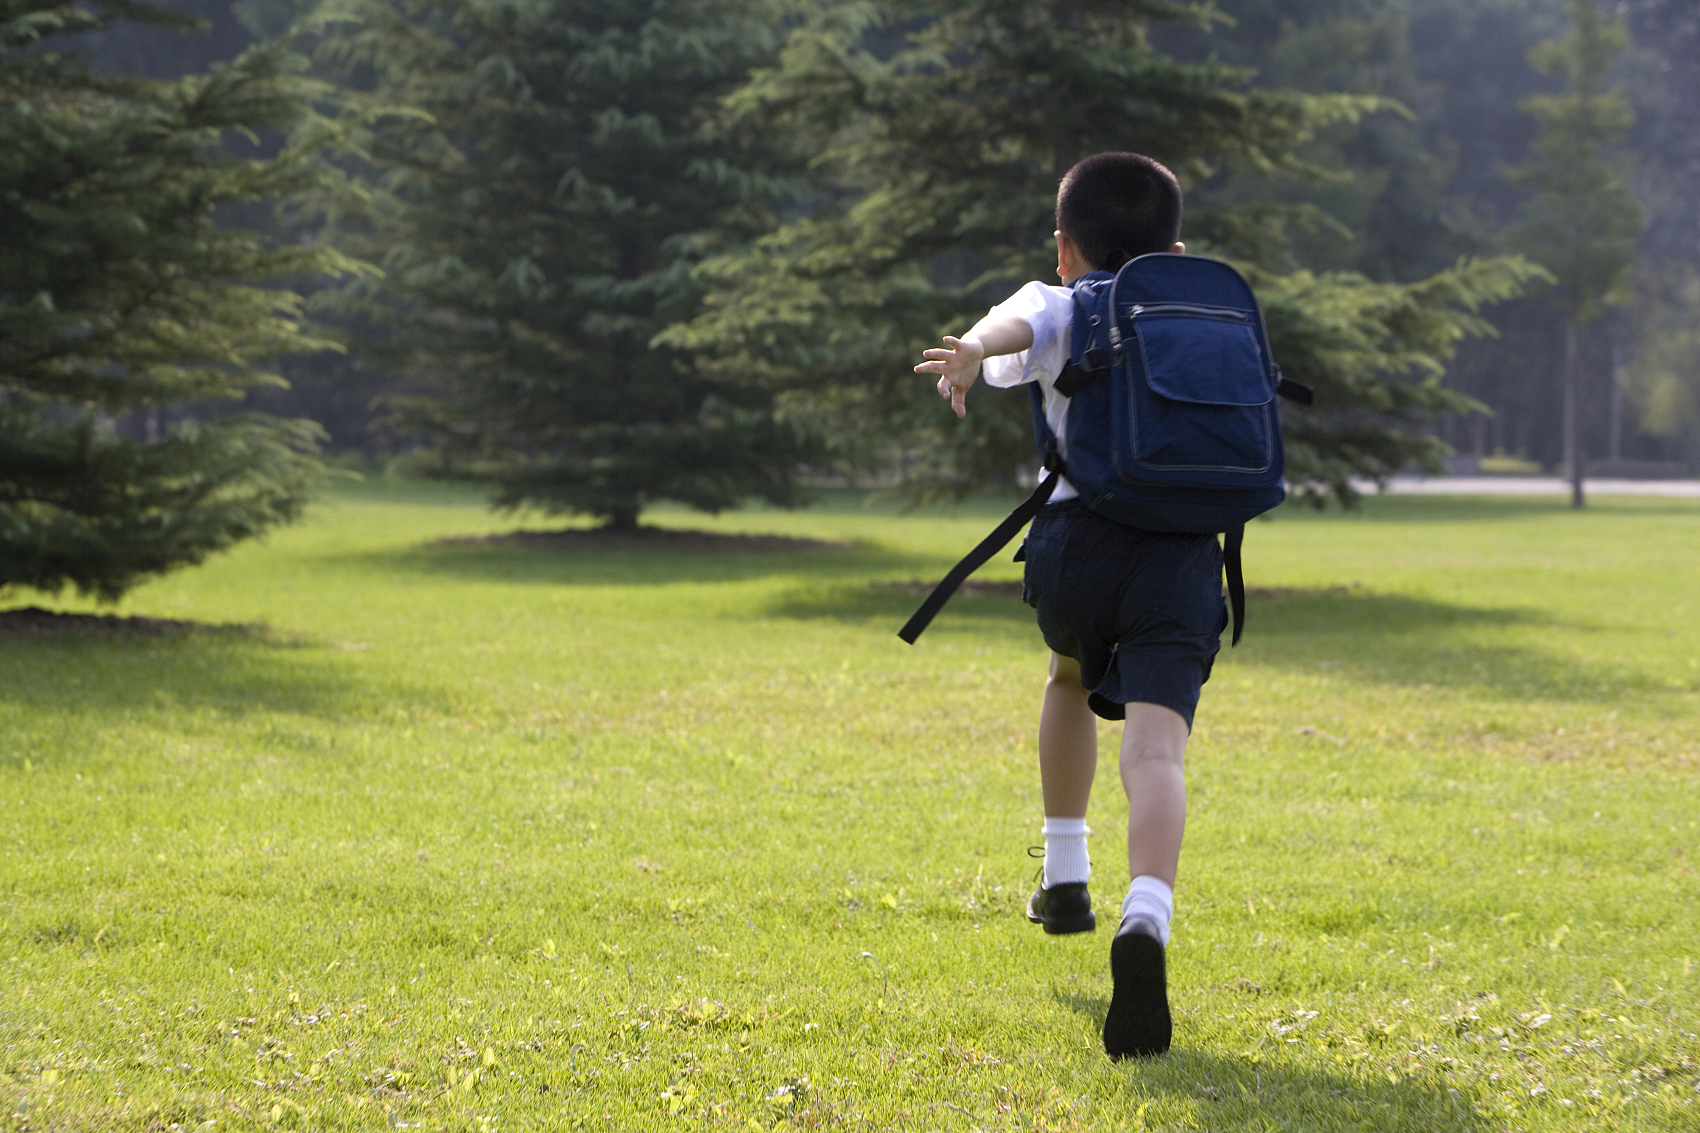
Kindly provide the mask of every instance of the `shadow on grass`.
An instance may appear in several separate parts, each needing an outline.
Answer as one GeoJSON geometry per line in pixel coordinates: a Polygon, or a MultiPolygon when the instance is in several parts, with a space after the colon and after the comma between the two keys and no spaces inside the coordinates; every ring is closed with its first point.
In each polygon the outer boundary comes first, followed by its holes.
{"type": "Polygon", "coordinates": [[[536,548],[493,541],[489,543],[431,543],[403,549],[342,556],[342,560],[363,571],[449,577],[470,582],[529,585],[608,585],[655,586],[682,583],[742,582],[775,576],[865,580],[869,575],[908,570],[920,574],[944,569],[931,557],[895,551],[870,541],[797,550],[769,551],[719,550],[710,552],[637,550],[621,548],[536,548]]]}
{"type": "MultiPolygon", "coordinates": [[[[1388,1081],[1383,1062],[1373,1060],[1365,1076],[1335,1073],[1283,1063],[1278,1046],[1260,1039],[1240,1057],[1227,1057],[1190,1046],[1186,1018],[1177,1020],[1175,1046],[1163,1056],[1120,1062],[1117,1067],[1142,1089],[1197,1105],[1209,1128],[1259,1128],[1276,1125],[1292,1128],[1353,1127],[1381,1130],[1466,1130],[1478,1119],[1467,1095],[1409,1077],[1388,1081]]],[[[1051,996],[1057,1004],[1091,1020],[1097,1030],[1108,1011],[1108,997],[1053,987],[1051,996]]]]}
{"type": "MultiPolygon", "coordinates": [[[[1510,639],[1519,628],[1553,626],[1552,612],[1519,607],[1482,607],[1356,589],[1318,592],[1248,603],[1248,626],[1244,643],[1232,656],[1237,663],[1293,669],[1320,669],[1357,681],[1472,691],[1504,701],[1562,699],[1601,703],[1616,702],[1624,691],[1658,692],[1666,686],[1640,670],[1619,664],[1578,660],[1510,639]],[[1490,632],[1474,636],[1459,632],[1478,627],[1490,632]]],[[[1562,627],[1570,634],[1594,633],[1594,627],[1571,624],[1562,627]]]]}
{"type": "MultiPolygon", "coordinates": [[[[802,620],[823,619],[851,622],[891,619],[894,634],[923,601],[937,577],[921,573],[916,576],[927,584],[912,590],[887,583],[870,583],[864,574],[841,580],[822,580],[793,586],[769,606],[766,612],[772,616],[802,620]]],[[[1022,627],[1036,634],[1034,610],[1013,593],[985,593],[963,588],[954,595],[927,632],[973,623],[975,629],[989,629],[1006,625],[1022,627]]]]}
{"type": "MultiPolygon", "coordinates": [[[[1519,630],[1553,625],[1552,612],[1520,607],[1489,607],[1351,588],[1252,596],[1245,642],[1223,658],[1228,663],[1289,670],[1321,669],[1347,680],[1461,691],[1508,701],[1565,699],[1590,703],[1610,703],[1627,691],[1662,691],[1664,686],[1632,666],[1584,661],[1545,650],[1519,630]]],[[[350,565],[385,574],[413,574],[503,585],[633,586],[777,580],[780,584],[762,612],[780,619],[828,619],[864,627],[888,624],[893,635],[921,602],[921,595],[868,580],[904,578],[932,582],[949,566],[945,559],[858,541],[849,545],[776,552],[662,552],[617,549],[533,549],[502,544],[435,544],[349,556],[350,565]]],[[[1038,645],[1034,614],[1016,595],[960,592],[947,606],[923,640],[936,641],[965,635],[1038,645]]],[[[1521,501],[1416,501],[1383,501],[1406,513],[1431,508],[1437,520],[1466,512],[1503,516],[1521,501]]],[[[1569,625],[1573,633],[1593,632],[1587,625],[1569,625]]]]}
{"type": "Polygon", "coordinates": [[[1404,1077],[1389,1080],[1380,1061],[1364,1076],[1328,1072],[1283,1063],[1278,1054],[1233,1058],[1187,1047],[1183,1042],[1160,1059],[1131,1069],[1145,1089],[1195,1103],[1211,1127],[1259,1128],[1277,1125],[1294,1129],[1323,1127],[1372,1129],[1396,1133],[1400,1130],[1470,1130],[1481,1120],[1469,1096],[1431,1081],[1404,1077]]]}
{"type": "MultiPolygon", "coordinates": [[[[349,665],[336,663],[327,647],[253,632],[179,635],[150,638],[94,638],[70,636],[4,643],[0,651],[0,708],[20,711],[24,719],[56,723],[149,711],[186,715],[208,712],[230,720],[257,713],[364,714],[376,700],[365,682],[349,665]]],[[[392,703],[397,691],[390,687],[384,695],[392,703]]]]}
{"type": "MultiPolygon", "coordinates": [[[[1236,664],[1292,670],[1321,670],[1349,680],[1459,690],[1510,701],[1560,698],[1593,703],[1614,703],[1626,690],[1658,692],[1665,686],[1638,670],[1558,656],[1537,647],[1504,641],[1505,634],[1520,627],[1552,625],[1552,614],[1518,607],[1480,607],[1404,595],[1340,588],[1249,599],[1246,635],[1240,647],[1222,654],[1236,664]],[[1474,627],[1492,631],[1474,640],[1457,632],[1474,627]]],[[[894,634],[922,600],[918,595],[860,580],[806,582],[785,592],[767,611],[772,617],[830,619],[859,624],[888,622],[894,634]]],[[[929,637],[965,634],[1008,640],[1038,640],[1034,611],[1013,595],[958,593],[928,630],[929,637]]]]}
{"type": "Polygon", "coordinates": [[[1254,592],[1248,595],[1248,622],[1265,638],[1287,639],[1324,634],[1372,634],[1381,636],[1471,626],[1501,628],[1522,624],[1551,624],[1551,614],[1522,607],[1473,606],[1407,595],[1379,593],[1355,586],[1296,592],[1265,598],[1254,592]]]}

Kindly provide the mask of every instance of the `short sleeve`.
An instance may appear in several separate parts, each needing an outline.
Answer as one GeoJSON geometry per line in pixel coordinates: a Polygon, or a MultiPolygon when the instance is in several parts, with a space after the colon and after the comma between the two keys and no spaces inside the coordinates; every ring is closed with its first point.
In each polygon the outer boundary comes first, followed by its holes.
{"type": "Polygon", "coordinates": [[[1005,388],[1036,381],[1051,382],[1059,376],[1068,357],[1073,306],[1072,290],[1035,281],[1027,284],[1007,300],[990,309],[990,316],[1013,316],[1025,320],[1033,330],[1033,346],[1020,353],[987,358],[982,365],[982,375],[989,385],[1005,388]]]}

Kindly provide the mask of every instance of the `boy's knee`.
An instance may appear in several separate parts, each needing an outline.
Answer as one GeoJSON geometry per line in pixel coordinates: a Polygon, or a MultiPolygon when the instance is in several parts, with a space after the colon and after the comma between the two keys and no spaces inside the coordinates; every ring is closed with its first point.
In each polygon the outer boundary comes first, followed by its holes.
{"type": "Polygon", "coordinates": [[[1127,703],[1122,748],[1122,763],[1129,766],[1148,763],[1163,763],[1182,764],[1189,731],[1185,720],[1180,714],[1165,706],[1141,702],[1127,703]]]}
{"type": "Polygon", "coordinates": [[[1073,658],[1052,652],[1050,656],[1050,662],[1047,681],[1051,684],[1071,685],[1083,691],[1079,663],[1073,658]]]}

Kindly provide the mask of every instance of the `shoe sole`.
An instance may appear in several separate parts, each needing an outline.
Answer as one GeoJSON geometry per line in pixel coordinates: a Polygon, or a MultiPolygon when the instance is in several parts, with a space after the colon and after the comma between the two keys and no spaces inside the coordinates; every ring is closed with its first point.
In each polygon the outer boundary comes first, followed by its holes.
{"type": "Polygon", "coordinates": [[[1094,931],[1096,926],[1095,914],[1091,911],[1071,917],[1053,918],[1045,918],[1035,914],[1030,902],[1026,914],[1030,922],[1041,925],[1046,934],[1057,935],[1094,931]]]}
{"type": "Polygon", "coordinates": [[[1111,949],[1112,997],[1102,1034],[1106,1052],[1112,1060],[1161,1054],[1171,1048],[1172,1020],[1166,994],[1166,970],[1164,948],[1160,942],[1144,933],[1126,932],[1115,937],[1111,949]]]}

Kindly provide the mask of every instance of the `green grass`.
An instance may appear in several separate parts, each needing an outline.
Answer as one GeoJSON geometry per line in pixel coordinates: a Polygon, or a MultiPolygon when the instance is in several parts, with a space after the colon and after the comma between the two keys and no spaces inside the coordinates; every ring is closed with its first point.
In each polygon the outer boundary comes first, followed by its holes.
{"type": "MultiPolygon", "coordinates": [[[[829,537],[843,546],[795,554],[566,555],[433,543],[440,536],[501,528],[473,496],[379,486],[340,488],[299,527],[139,590],[119,611],[265,628],[163,639],[0,643],[0,1129],[1181,1129],[1700,1129],[1695,853],[1700,815],[1700,505],[1683,501],[1600,500],[1579,516],[1550,500],[1379,498],[1355,516],[1288,511],[1248,533],[1249,581],[1304,592],[1254,601],[1245,643],[1217,663],[1188,756],[1192,809],[1170,962],[1177,1049],[1150,1063],[1109,1064],[1096,1037],[1108,998],[1107,933],[1047,939],[1022,917],[1041,817],[1032,739],[1045,654],[1026,608],[1011,598],[960,596],[914,649],[893,636],[917,599],[867,582],[933,577],[989,528],[996,504],[908,517],[837,496],[804,513],[658,514],[661,523],[829,537]]],[[[1101,920],[1114,918],[1125,804],[1108,763],[1093,808],[1101,920]]]]}

